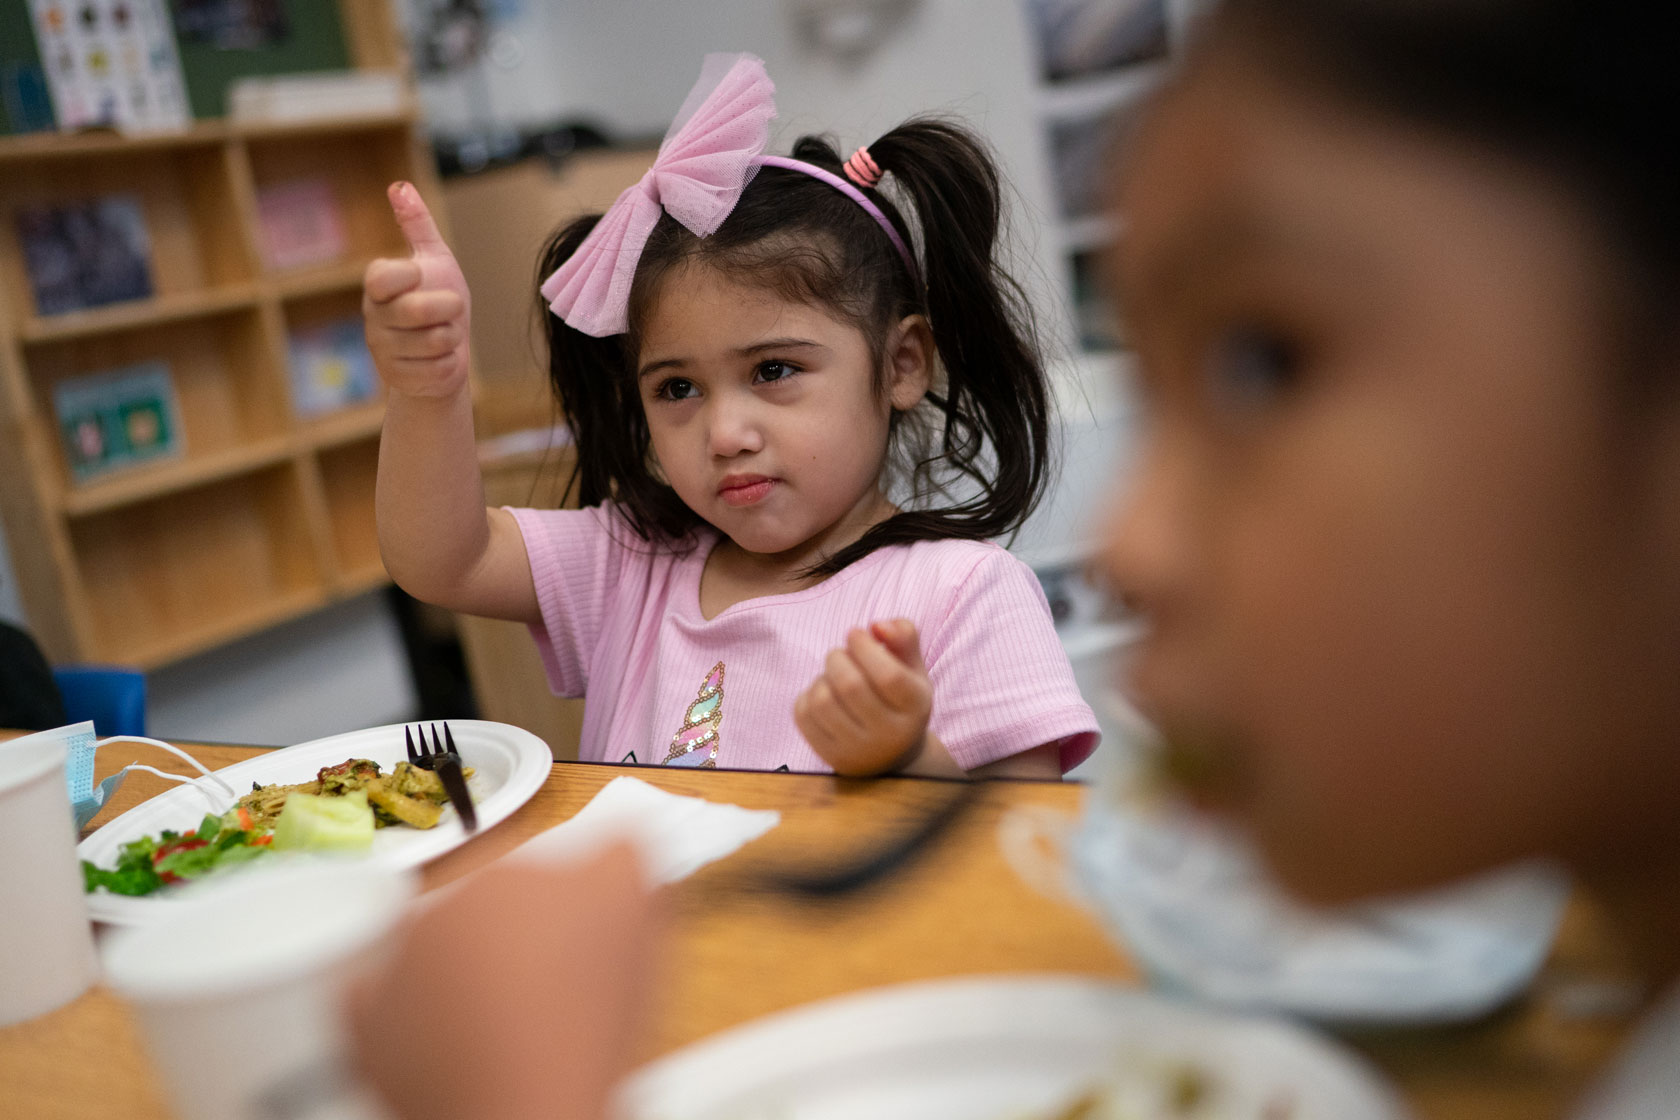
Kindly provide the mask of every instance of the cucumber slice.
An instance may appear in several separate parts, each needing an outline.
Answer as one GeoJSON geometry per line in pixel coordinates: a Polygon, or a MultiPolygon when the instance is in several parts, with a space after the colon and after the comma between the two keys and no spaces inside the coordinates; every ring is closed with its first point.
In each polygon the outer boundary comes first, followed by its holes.
{"type": "Polygon", "coordinates": [[[323,796],[294,792],[288,796],[273,833],[273,848],[277,850],[315,850],[358,851],[370,848],[374,835],[374,815],[363,790],[336,796],[323,796]]]}

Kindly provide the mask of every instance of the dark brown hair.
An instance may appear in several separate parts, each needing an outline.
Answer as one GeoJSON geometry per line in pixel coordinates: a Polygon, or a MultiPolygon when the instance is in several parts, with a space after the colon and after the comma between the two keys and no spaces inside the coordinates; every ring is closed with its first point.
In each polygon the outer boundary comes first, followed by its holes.
{"type": "MultiPolygon", "coordinates": [[[[577,442],[579,501],[586,506],[612,499],[643,539],[676,546],[703,523],[651,469],[649,431],[634,374],[640,331],[670,272],[693,261],[791,300],[818,307],[860,330],[877,356],[876,387],[882,387],[885,342],[892,327],[908,315],[926,316],[944,376],[917,409],[894,417],[892,462],[909,494],[904,509],[812,569],[815,574],[835,572],[882,546],[939,538],[985,539],[1014,533],[1033,510],[1049,482],[1048,389],[1031,317],[1021,290],[997,262],[1002,193],[994,162],[982,143],[959,125],[922,117],[895,128],[868,146],[917,221],[914,233],[895,204],[879,189],[864,190],[910,245],[921,244],[920,278],[906,266],[891,241],[866,211],[833,187],[796,170],[762,166],[723,225],[711,237],[697,238],[668,215],[661,215],[639,262],[630,300],[628,334],[601,339],[573,330],[539,303],[550,347],[550,378],[559,407],[577,442]]],[[[575,252],[600,216],[590,214],[557,231],[542,251],[536,275],[545,277],[575,252]]],[[[806,136],[794,146],[792,156],[840,175],[843,159],[828,141],[806,136]]]]}

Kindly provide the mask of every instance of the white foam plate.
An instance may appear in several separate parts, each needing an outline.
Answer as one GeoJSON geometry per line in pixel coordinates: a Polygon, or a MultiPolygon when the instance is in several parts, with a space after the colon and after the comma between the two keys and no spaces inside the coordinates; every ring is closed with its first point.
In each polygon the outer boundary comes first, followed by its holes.
{"type": "MultiPolygon", "coordinates": [[[[554,759],[544,740],[521,728],[489,721],[449,720],[448,724],[464,764],[476,770],[469,782],[480,831],[495,825],[523,805],[548,779],[554,759]]],[[[387,771],[407,757],[402,724],[351,732],[267,752],[215,772],[241,796],[254,784],[295,784],[313,779],[320,768],[358,757],[373,760],[387,771]]],[[[194,828],[213,806],[197,789],[182,785],[152,798],[106,823],[80,843],[77,855],[102,867],[115,867],[121,845],[146,835],[194,828]]],[[[396,868],[413,868],[461,845],[468,837],[452,806],[445,806],[438,825],[428,831],[396,826],[378,829],[368,859],[396,868]]],[[[93,920],[120,925],[142,925],[167,914],[172,903],[170,890],[135,898],[98,890],[87,897],[93,920]]],[[[232,806],[221,790],[201,777],[195,785],[211,793],[217,812],[232,806]]]]}
{"type": "Polygon", "coordinates": [[[974,1120],[1029,1120],[1058,1117],[1081,1092],[1100,1087],[1135,1103],[1115,1114],[1147,1120],[1168,1116],[1227,1120],[1399,1120],[1408,1114],[1390,1088],[1357,1056],[1323,1037],[1281,1020],[1218,1012],[1109,982],[1065,976],[1018,976],[929,981],[859,993],[771,1015],[689,1046],[645,1067],[626,1082],[619,1101],[621,1116],[635,1120],[974,1120]],[[1168,1080],[1187,1067],[1197,1070],[1211,1090],[1202,1108],[1184,1113],[1134,1102],[1165,1093],[1168,1080]]]}

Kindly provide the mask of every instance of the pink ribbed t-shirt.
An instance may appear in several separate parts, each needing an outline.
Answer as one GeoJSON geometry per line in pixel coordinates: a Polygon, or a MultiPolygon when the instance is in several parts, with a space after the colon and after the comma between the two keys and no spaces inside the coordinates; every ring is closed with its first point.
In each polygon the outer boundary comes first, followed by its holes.
{"type": "Polygon", "coordinates": [[[610,504],[581,510],[512,509],[527,550],[543,621],[531,628],[556,695],[586,698],[580,753],[585,760],[753,769],[827,772],[829,768],[804,740],[792,719],[793,700],[821,673],[828,651],[843,645],[850,629],[902,616],[916,623],[933,690],[931,726],[958,764],[969,770],[1049,742],[1059,743],[1063,771],[1089,756],[1099,739],[1095,717],[1080,695],[1033,572],[1003,549],[990,543],[944,540],[881,548],[813,588],[736,603],[708,621],[699,612],[699,584],[706,557],[719,537],[710,532],[689,552],[674,552],[643,543],[610,504]]]}

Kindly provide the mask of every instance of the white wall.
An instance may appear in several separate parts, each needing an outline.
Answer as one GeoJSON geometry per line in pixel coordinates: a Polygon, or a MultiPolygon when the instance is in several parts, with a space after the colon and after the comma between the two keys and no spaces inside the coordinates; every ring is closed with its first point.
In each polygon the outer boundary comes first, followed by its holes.
{"type": "Polygon", "coordinates": [[[1060,457],[1053,487],[1012,544],[1010,550],[1028,564],[1040,570],[1080,566],[1093,553],[1105,509],[1131,464],[1135,418],[1133,395],[1127,390],[1131,366],[1120,355],[1094,355],[1058,364],[1056,377],[1058,404],[1052,435],[1060,457]]]}

